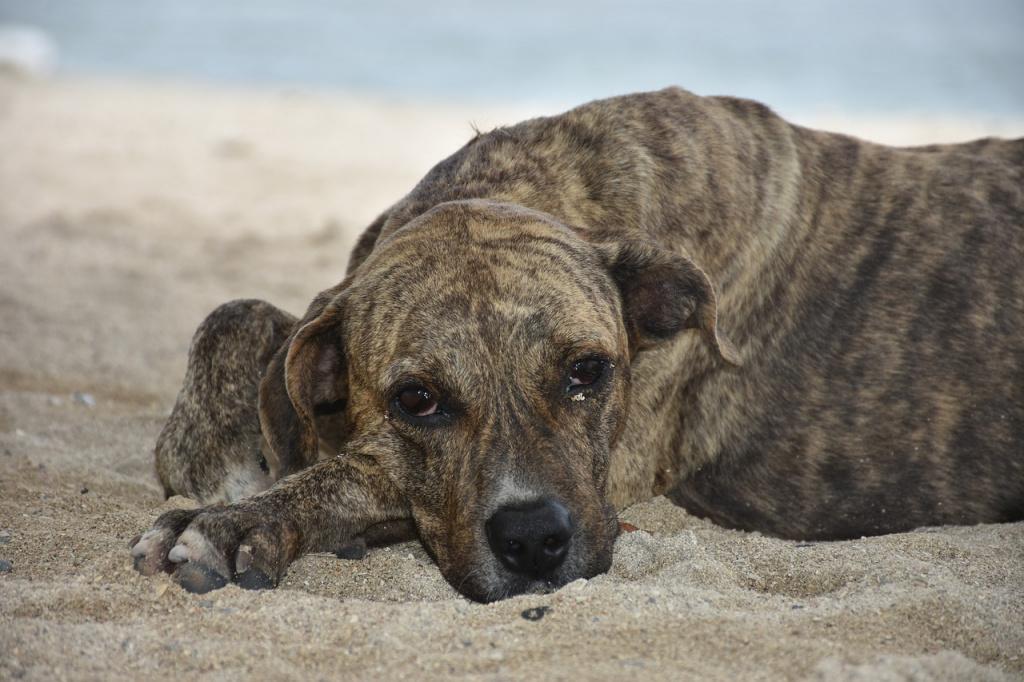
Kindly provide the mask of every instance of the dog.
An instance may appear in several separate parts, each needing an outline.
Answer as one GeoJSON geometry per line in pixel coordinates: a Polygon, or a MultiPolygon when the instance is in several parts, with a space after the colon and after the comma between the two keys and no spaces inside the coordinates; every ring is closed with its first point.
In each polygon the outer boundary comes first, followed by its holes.
{"type": "Polygon", "coordinates": [[[367,545],[419,537],[453,588],[478,602],[549,589],[608,570],[618,529],[617,510],[659,494],[720,525],[799,540],[839,540],[933,525],[1001,522],[1024,519],[1024,138],[898,149],[792,125],[760,103],[670,89],[591,102],[566,113],[478,134],[369,226],[352,252],[344,281],[318,295],[300,320],[261,301],[232,301],[213,312],[193,338],[184,388],[156,447],[157,468],[166,493],[192,496],[211,506],[168,512],[131,544],[135,565],[144,575],[169,570],[185,588],[202,593],[233,581],[249,588],[274,587],[297,556],[319,550],[359,557],[367,545]]]}

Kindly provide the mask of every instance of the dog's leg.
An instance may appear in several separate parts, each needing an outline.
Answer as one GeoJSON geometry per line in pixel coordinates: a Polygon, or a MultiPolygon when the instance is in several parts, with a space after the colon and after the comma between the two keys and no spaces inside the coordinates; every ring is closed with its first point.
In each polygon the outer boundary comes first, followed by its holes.
{"type": "Polygon", "coordinates": [[[271,489],[231,505],[216,505],[197,510],[167,512],[158,518],[152,528],[134,541],[131,551],[136,569],[148,576],[162,570],[173,573],[175,580],[189,591],[203,593],[223,586],[232,581],[248,589],[263,589],[277,586],[292,561],[307,552],[348,550],[371,544],[415,537],[410,514],[404,498],[370,458],[355,454],[335,457],[281,480],[271,489]]]}
{"type": "Polygon", "coordinates": [[[186,376],[173,410],[156,443],[156,470],[166,495],[179,494],[207,503],[233,501],[268,488],[276,479],[265,458],[266,443],[261,434],[258,410],[259,384],[270,359],[287,338],[296,321],[295,317],[265,302],[254,300],[237,300],[223,304],[207,316],[195,333],[190,348],[186,376]]]}

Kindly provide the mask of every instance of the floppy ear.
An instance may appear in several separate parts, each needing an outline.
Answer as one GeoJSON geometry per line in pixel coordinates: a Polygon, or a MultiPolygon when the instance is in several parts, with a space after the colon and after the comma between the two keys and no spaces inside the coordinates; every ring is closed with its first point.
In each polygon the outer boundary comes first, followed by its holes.
{"type": "Polygon", "coordinates": [[[345,369],[341,330],[341,309],[337,299],[326,305],[318,298],[288,340],[277,352],[269,364],[260,386],[259,399],[260,426],[263,434],[277,460],[274,474],[281,478],[316,462],[320,448],[315,416],[342,411],[346,396],[345,369]]]}
{"type": "Polygon", "coordinates": [[[717,328],[717,304],[713,286],[706,274],[688,258],[645,242],[628,241],[603,247],[610,271],[620,290],[626,326],[631,347],[636,352],[673,338],[685,329],[697,329],[713,353],[731,365],[741,365],[739,353],[717,328]]]}

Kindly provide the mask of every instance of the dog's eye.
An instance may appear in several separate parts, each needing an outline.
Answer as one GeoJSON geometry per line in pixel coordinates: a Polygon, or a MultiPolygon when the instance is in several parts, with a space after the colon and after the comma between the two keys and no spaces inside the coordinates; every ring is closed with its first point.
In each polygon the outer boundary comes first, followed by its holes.
{"type": "Polygon", "coordinates": [[[415,417],[426,417],[437,413],[438,409],[438,402],[436,397],[432,395],[430,391],[423,387],[419,386],[407,387],[399,393],[395,400],[396,402],[406,414],[415,417]]]}
{"type": "Polygon", "coordinates": [[[606,361],[594,358],[591,358],[575,362],[572,366],[569,374],[570,384],[570,388],[577,387],[589,386],[597,382],[603,376],[606,366],[606,361]]]}

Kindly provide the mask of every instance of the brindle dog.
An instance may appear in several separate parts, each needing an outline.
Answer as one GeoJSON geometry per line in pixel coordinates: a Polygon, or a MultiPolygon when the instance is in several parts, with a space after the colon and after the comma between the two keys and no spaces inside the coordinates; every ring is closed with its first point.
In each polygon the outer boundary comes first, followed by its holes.
{"type": "Polygon", "coordinates": [[[234,581],[249,588],[275,586],[296,556],[419,535],[449,582],[467,597],[484,601],[557,586],[607,570],[617,529],[616,509],[663,493],[692,512],[726,526],[800,539],[842,539],[936,525],[1021,520],[1024,507],[1024,142],[989,139],[958,145],[897,149],[790,125],[759,103],[731,98],[703,98],[675,88],[590,103],[567,113],[481,134],[432,170],[412,192],[375,221],[358,241],[344,282],[318,295],[300,321],[262,302],[232,302],[215,311],[195,335],[184,389],[157,446],[158,470],[167,492],[230,503],[164,514],[131,549],[140,572],[168,570],[187,588],[201,592],[234,581]]]}

